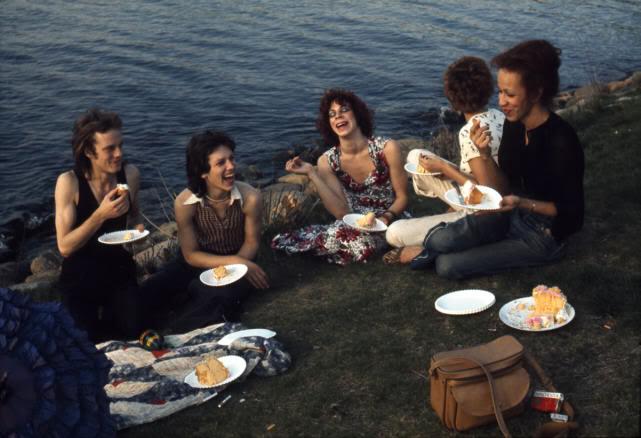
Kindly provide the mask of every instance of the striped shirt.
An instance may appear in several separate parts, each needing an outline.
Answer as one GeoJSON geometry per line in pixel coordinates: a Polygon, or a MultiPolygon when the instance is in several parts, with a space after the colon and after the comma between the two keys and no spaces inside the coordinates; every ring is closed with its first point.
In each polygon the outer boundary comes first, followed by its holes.
{"type": "Polygon", "coordinates": [[[197,241],[201,250],[218,255],[229,255],[237,253],[243,245],[245,238],[245,215],[242,209],[243,200],[239,190],[234,186],[231,195],[231,203],[227,210],[224,218],[220,219],[216,214],[214,209],[208,202],[201,200],[193,195],[184,204],[196,204],[196,209],[194,220],[197,241]]]}

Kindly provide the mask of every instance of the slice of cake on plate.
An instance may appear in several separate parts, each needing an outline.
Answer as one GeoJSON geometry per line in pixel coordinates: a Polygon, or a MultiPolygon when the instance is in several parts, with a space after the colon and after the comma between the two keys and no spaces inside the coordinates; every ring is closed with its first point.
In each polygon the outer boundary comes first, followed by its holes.
{"type": "Polygon", "coordinates": [[[546,285],[539,285],[532,290],[532,296],[534,303],[534,309],[530,315],[526,318],[526,324],[534,330],[538,330],[551,327],[555,324],[559,324],[567,321],[569,317],[565,308],[567,301],[566,297],[557,286],[548,288],[546,285]]]}
{"type": "Polygon", "coordinates": [[[463,186],[461,187],[461,191],[464,198],[465,203],[469,205],[473,205],[480,204],[483,200],[483,194],[471,180],[467,180],[463,186]]]}
{"type": "Polygon", "coordinates": [[[376,220],[374,212],[368,212],[368,213],[364,215],[356,221],[356,223],[359,227],[366,228],[372,228],[375,224],[375,220],[376,220]]]}

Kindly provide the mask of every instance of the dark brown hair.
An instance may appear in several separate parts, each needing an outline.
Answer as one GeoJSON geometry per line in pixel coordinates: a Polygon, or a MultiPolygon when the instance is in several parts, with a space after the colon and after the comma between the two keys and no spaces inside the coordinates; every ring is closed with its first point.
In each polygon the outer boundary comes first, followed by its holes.
{"type": "Polygon", "coordinates": [[[549,108],[554,97],[559,92],[559,76],[558,71],[561,64],[560,55],[562,51],[545,40],[529,40],[520,43],[493,58],[492,65],[499,69],[503,69],[520,74],[522,83],[526,90],[529,99],[541,92],[540,100],[541,104],[549,108]]]}
{"type": "Polygon", "coordinates": [[[323,138],[327,146],[336,146],[339,142],[338,137],[331,127],[329,120],[329,111],[333,101],[341,105],[349,105],[353,112],[357,123],[360,130],[365,137],[371,138],[373,134],[374,124],[373,117],[375,112],[367,107],[364,101],[357,96],[352,91],[341,89],[328,89],[321,98],[316,126],[323,138]]]}
{"type": "Polygon", "coordinates": [[[222,132],[208,130],[192,136],[186,148],[186,168],[188,183],[188,188],[197,196],[202,197],[207,194],[207,186],[202,174],[210,172],[209,156],[217,149],[224,146],[233,151],[235,150],[235,142],[231,137],[222,132]]]}
{"type": "Polygon", "coordinates": [[[105,133],[111,130],[120,130],[122,127],[122,122],[119,116],[114,112],[102,111],[93,107],[77,118],[74,124],[71,142],[74,161],[74,169],[79,173],[91,175],[91,163],[86,154],[95,154],[95,133],[105,133]]]}
{"type": "Polygon", "coordinates": [[[447,98],[455,110],[465,113],[475,113],[481,111],[486,107],[493,90],[493,79],[490,71],[485,61],[477,57],[465,56],[450,64],[444,74],[444,91],[447,98]]]}

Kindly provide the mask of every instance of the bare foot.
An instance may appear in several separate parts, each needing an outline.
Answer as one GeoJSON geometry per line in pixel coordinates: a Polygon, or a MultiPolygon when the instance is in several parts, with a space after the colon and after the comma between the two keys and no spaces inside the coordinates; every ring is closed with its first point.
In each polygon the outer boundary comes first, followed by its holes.
{"type": "Polygon", "coordinates": [[[423,251],[423,247],[419,246],[408,246],[403,248],[402,247],[399,260],[401,264],[408,264],[418,255],[423,251]]]}

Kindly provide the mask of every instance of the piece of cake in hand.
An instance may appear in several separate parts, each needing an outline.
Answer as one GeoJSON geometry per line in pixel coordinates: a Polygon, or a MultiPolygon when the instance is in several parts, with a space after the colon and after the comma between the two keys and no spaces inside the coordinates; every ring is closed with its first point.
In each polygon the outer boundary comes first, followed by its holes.
{"type": "Polygon", "coordinates": [[[356,221],[356,223],[359,227],[366,228],[372,228],[375,224],[376,216],[375,218],[375,213],[371,212],[368,212],[368,213],[364,215],[356,221]]]}
{"type": "Polygon", "coordinates": [[[195,370],[197,378],[200,384],[209,386],[214,385],[223,381],[229,376],[229,372],[219,360],[214,357],[209,357],[203,362],[197,364],[195,370]]]}
{"type": "Polygon", "coordinates": [[[129,189],[129,188],[127,184],[117,184],[116,189],[117,187],[116,196],[117,197],[119,197],[126,193],[129,189]]]}
{"type": "Polygon", "coordinates": [[[216,280],[220,280],[225,277],[229,274],[229,272],[224,265],[222,265],[212,269],[213,275],[216,280]]]}
{"type": "Polygon", "coordinates": [[[474,183],[469,180],[468,179],[461,188],[462,193],[464,198],[464,202],[469,205],[473,205],[480,204],[483,199],[483,194],[477,187],[474,183]]]}

